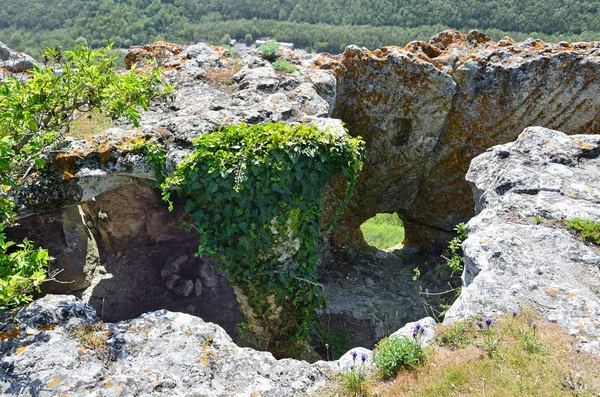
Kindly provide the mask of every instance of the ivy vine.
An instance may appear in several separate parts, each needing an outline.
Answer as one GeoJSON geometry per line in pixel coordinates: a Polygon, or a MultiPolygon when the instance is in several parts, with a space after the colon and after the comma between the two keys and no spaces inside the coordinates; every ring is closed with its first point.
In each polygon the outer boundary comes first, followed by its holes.
{"type": "Polygon", "coordinates": [[[360,139],[320,130],[315,126],[278,124],[248,126],[243,124],[226,128],[216,133],[203,135],[194,141],[194,150],[178,166],[174,173],[162,183],[163,198],[168,201],[173,191],[186,199],[185,207],[201,237],[197,256],[208,254],[219,258],[219,270],[225,273],[232,285],[240,288],[247,295],[249,304],[265,330],[270,350],[279,355],[289,354],[291,349],[304,343],[318,311],[326,305],[321,286],[317,282],[317,242],[323,228],[330,225],[321,225],[324,208],[322,197],[328,184],[334,176],[341,175],[347,178],[346,194],[333,220],[338,219],[349,198],[363,163],[365,143],[360,139]],[[274,306],[282,310],[274,316],[274,306]]]}

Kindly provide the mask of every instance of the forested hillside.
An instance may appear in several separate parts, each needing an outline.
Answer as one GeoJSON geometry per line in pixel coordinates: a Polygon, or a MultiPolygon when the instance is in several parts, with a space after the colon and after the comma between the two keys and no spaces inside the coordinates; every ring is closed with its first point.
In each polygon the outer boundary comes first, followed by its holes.
{"type": "Polygon", "coordinates": [[[552,41],[565,40],[572,41],[600,39],[600,3],[593,0],[317,0],[30,0],[25,3],[20,0],[3,0],[0,9],[0,40],[16,49],[39,55],[43,47],[59,45],[70,47],[77,43],[86,43],[98,47],[110,40],[123,47],[146,43],[161,39],[184,43],[205,41],[217,44],[231,37],[242,41],[250,34],[254,40],[260,36],[272,36],[281,41],[289,41],[318,50],[337,52],[351,43],[372,48],[387,45],[403,45],[414,39],[427,39],[433,34],[448,28],[463,30],[479,29],[496,39],[507,34],[519,40],[532,36],[552,41]]]}

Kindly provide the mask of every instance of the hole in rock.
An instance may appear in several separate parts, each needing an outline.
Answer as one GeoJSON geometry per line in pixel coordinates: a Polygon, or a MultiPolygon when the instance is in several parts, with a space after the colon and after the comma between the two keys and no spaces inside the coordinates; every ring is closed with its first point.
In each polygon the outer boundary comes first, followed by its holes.
{"type": "Polygon", "coordinates": [[[93,200],[84,203],[21,219],[18,227],[9,232],[17,242],[26,236],[40,246],[48,248],[54,259],[50,271],[63,269],[58,278],[67,284],[46,283],[45,292],[75,294],[92,306],[105,322],[115,322],[135,318],[144,313],[164,309],[175,312],[182,312],[201,317],[204,321],[216,323],[234,337],[237,324],[243,321],[235,294],[226,277],[216,271],[213,262],[204,258],[200,260],[194,256],[198,245],[198,236],[170,225],[184,217],[183,203],[175,203],[175,211],[170,213],[157,190],[137,184],[128,184],[99,195],[93,200]]]}
{"type": "MultiPolygon", "coordinates": [[[[175,203],[175,211],[170,213],[156,190],[136,184],[128,184],[97,196],[92,201],[21,219],[19,228],[11,231],[10,237],[18,241],[26,236],[40,246],[47,247],[56,259],[51,270],[64,269],[59,278],[73,283],[48,285],[53,293],[71,293],[80,296],[93,307],[105,322],[114,322],[134,318],[144,313],[163,309],[191,314],[219,325],[240,343],[236,327],[244,322],[234,291],[224,275],[217,272],[214,260],[194,257],[198,244],[198,236],[170,226],[184,216],[183,203],[175,203]]],[[[313,337],[315,346],[323,358],[333,359],[356,345],[371,348],[383,337],[391,334],[408,322],[420,319],[427,315],[420,291],[442,289],[433,278],[427,278],[427,269],[433,269],[442,258],[424,248],[406,247],[401,250],[390,249],[401,245],[404,235],[403,225],[397,214],[378,214],[363,225],[365,237],[373,246],[357,251],[331,248],[325,244],[321,247],[322,262],[319,266],[318,280],[324,287],[324,294],[329,304],[313,337]],[[417,266],[423,274],[419,279],[413,281],[413,270],[417,266]],[[369,227],[374,236],[381,229],[380,242],[369,237],[369,227]]]]}
{"type": "Polygon", "coordinates": [[[403,223],[399,216],[395,213],[378,213],[373,217],[364,222],[360,227],[362,233],[366,243],[371,246],[381,250],[402,249],[405,235],[405,231],[403,223]]]}

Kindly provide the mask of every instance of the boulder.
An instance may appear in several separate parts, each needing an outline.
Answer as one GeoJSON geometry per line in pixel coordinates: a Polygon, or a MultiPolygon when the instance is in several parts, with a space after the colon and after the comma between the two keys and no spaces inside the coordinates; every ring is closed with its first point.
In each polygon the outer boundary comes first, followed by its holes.
{"type": "Polygon", "coordinates": [[[398,337],[413,338],[423,346],[428,346],[432,344],[436,335],[438,324],[436,320],[431,317],[426,317],[420,320],[408,323],[397,331],[390,335],[390,337],[398,337]]]}
{"type": "Polygon", "coordinates": [[[493,147],[473,160],[466,179],[472,186],[477,215],[467,223],[468,237],[462,246],[465,255],[462,293],[445,316],[446,323],[476,315],[489,316],[511,312],[526,304],[534,305],[547,317],[561,325],[578,338],[583,350],[600,353],[600,247],[585,243],[564,221],[577,217],[600,222],[600,190],[598,186],[600,175],[600,136],[586,135],[568,136],[564,133],[539,127],[532,127],[524,130],[515,142],[493,147]]]}
{"type": "Polygon", "coordinates": [[[0,395],[43,396],[62,395],[78,396],[101,395],[133,395],[156,396],[162,395],[243,396],[258,395],[279,397],[296,396],[313,392],[330,377],[324,370],[330,367],[322,363],[312,365],[307,362],[289,359],[277,360],[269,353],[238,347],[221,327],[190,315],[162,310],[145,314],[138,318],[113,324],[100,322],[91,308],[71,296],[49,295],[21,310],[10,325],[18,331],[9,333],[0,343],[0,395]],[[73,332],[77,324],[88,324],[94,326],[73,332]],[[93,346],[85,341],[92,339],[91,333],[95,334],[93,346]],[[85,329],[87,338],[77,337],[85,329]]]}
{"type": "Polygon", "coordinates": [[[10,73],[23,73],[28,71],[32,69],[37,63],[30,55],[20,52],[16,52],[7,47],[4,43],[0,42],[0,76],[4,75],[2,68],[10,73]]]}

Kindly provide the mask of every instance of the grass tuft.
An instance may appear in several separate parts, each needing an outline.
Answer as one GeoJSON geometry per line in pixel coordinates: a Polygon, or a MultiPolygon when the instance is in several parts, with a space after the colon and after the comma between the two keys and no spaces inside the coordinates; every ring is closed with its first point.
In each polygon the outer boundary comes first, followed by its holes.
{"type": "Polygon", "coordinates": [[[85,114],[81,114],[71,127],[67,135],[76,139],[80,139],[103,133],[108,129],[114,127],[114,121],[108,117],[96,111],[85,114]]]}

